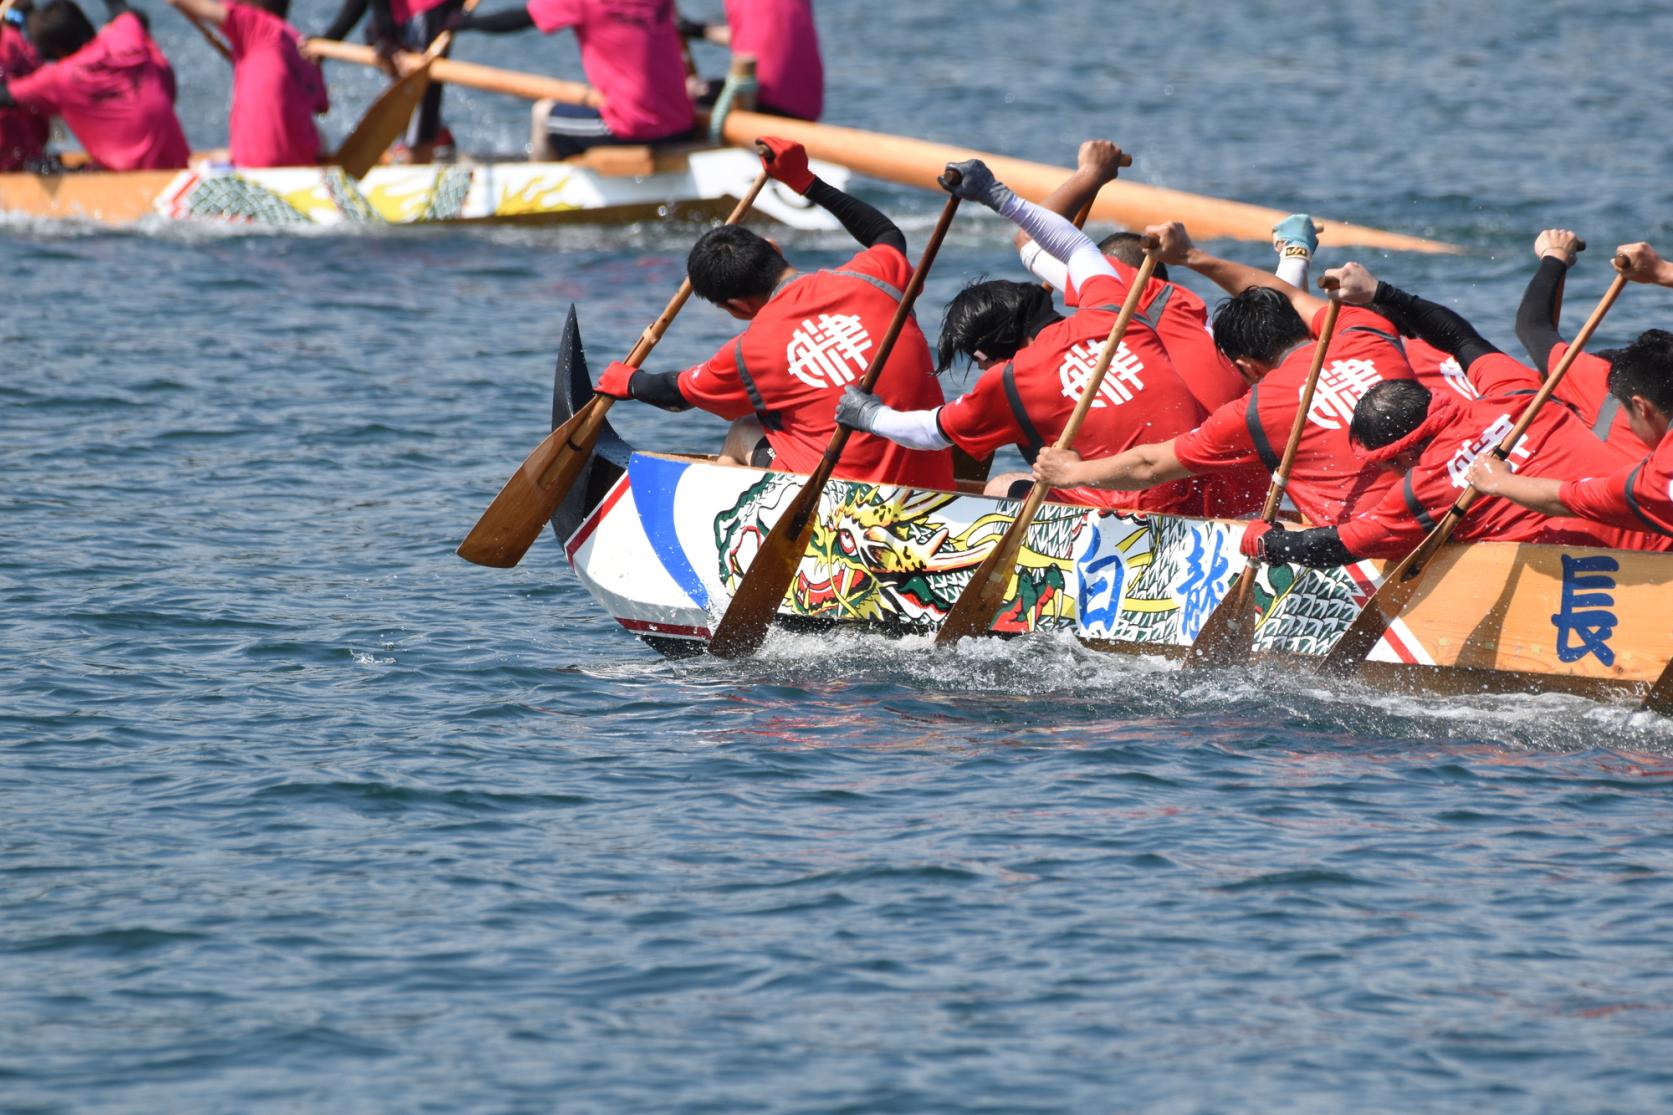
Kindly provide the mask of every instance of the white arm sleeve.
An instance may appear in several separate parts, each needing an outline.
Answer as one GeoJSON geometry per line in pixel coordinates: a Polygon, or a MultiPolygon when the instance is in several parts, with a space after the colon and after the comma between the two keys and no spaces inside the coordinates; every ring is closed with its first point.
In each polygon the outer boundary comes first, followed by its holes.
{"type": "Polygon", "coordinates": [[[1030,240],[1020,249],[1019,256],[1023,266],[1037,278],[1059,290],[1064,289],[1068,276],[1068,269],[1063,263],[1044,251],[1038,243],[1030,240]]]}
{"type": "Polygon", "coordinates": [[[1015,223],[1035,241],[1045,253],[1066,264],[1068,279],[1077,287],[1095,276],[1118,276],[1117,272],[1090,238],[1066,218],[1012,195],[999,211],[1015,223]]]}
{"type": "Polygon", "coordinates": [[[1275,271],[1278,278],[1303,291],[1308,290],[1308,276],[1310,260],[1305,256],[1298,256],[1281,257],[1275,271]]]}
{"type": "Polygon", "coordinates": [[[927,410],[899,411],[884,405],[876,414],[872,421],[871,431],[909,449],[924,451],[943,450],[953,443],[942,434],[937,419],[939,408],[927,410]]]}

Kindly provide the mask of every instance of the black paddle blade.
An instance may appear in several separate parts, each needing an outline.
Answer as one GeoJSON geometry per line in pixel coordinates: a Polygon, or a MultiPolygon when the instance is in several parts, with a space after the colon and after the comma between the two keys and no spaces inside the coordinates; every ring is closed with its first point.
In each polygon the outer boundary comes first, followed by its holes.
{"type": "Polygon", "coordinates": [[[552,429],[558,428],[595,394],[584,352],[575,304],[571,303],[568,309],[562,334],[558,347],[554,378],[552,413],[552,429]]]}

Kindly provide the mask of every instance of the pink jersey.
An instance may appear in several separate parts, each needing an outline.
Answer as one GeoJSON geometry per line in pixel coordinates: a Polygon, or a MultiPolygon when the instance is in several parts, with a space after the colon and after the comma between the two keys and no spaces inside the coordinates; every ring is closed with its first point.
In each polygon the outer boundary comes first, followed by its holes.
{"type": "Polygon", "coordinates": [[[689,132],[695,122],[694,109],[685,86],[685,73],[672,0],[527,0],[527,10],[538,28],[547,34],[566,28],[575,29],[586,79],[603,94],[602,118],[612,135],[620,139],[650,141],[689,132]]]}
{"type": "Polygon", "coordinates": [[[21,106],[61,116],[96,165],[108,170],[165,169],[185,168],[190,152],[173,105],[174,74],[135,14],[129,10],[105,25],[91,42],[72,55],[7,84],[12,98],[21,106]]]}
{"type": "Polygon", "coordinates": [[[733,52],[753,54],[757,60],[758,102],[763,108],[808,120],[818,120],[823,110],[823,70],[811,0],[726,0],[725,8],[733,52]]]}
{"type": "MultiPolygon", "coordinates": [[[[45,117],[26,108],[0,109],[0,173],[20,170],[29,162],[42,156],[49,136],[49,120],[45,117]]],[[[35,71],[40,65],[39,57],[22,33],[10,23],[0,23],[0,81],[15,81],[35,71]]]]}
{"type": "Polygon", "coordinates": [[[243,167],[303,166],[317,163],[319,144],[312,116],[329,108],[326,90],[319,66],[305,60],[298,51],[299,32],[277,16],[257,7],[231,0],[222,28],[232,48],[234,61],[232,102],[229,120],[231,161],[243,167]]]}

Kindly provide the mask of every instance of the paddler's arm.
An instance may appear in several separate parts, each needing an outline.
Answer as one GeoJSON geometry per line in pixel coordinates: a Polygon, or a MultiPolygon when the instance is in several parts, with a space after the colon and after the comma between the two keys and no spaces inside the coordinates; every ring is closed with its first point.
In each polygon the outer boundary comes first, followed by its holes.
{"type": "Polygon", "coordinates": [[[1280,257],[1275,273],[1279,279],[1298,289],[1307,290],[1310,262],[1318,244],[1319,228],[1308,213],[1295,213],[1285,218],[1273,227],[1274,247],[1280,257]]]}
{"type": "Polygon", "coordinates": [[[319,37],[326,39],[343,40],[364,15],[368,6],[368,0],[345,0],[333,21],[319,37]]]}
{"type": "Polygon", "coordinates": [[[1454,310],[1404,291],[1376,278],[1360,264],[1352,263],[1327,271],[1325,275],[1339,279],[1342,302],[1352,305],[1369,305],[1393,323],[1402,334],[1417,337],[1456,358],[1462,368],[1468,370],[1477,359],[1501,351],[1481,336],[1471,324],[1454,310]]]}
{"type": "Polygon", "coordinates": [[[1495,453],[1483,453],[1472,465],[1467,475],[1469,482],[1483,494],[1499,496],[1528,509],[1553,517],[1567,517],[1575,514],[1561,499],[1562,480],[1518,475],[1495,453]]]}
{"type": "Polygon", "coordinates": [[[1161,243],[1161,261],[1170,265],[1178,264],[1198,272],[1234,296],[1252,287],[1265,287],[1277,290],[1288,298],[1304,322],[1312,322],[1326,304],[1324,300],[1288,283],[1278,276],[1255,267],[1216,257],[1196,247],[1183,224],[1176,221],[1149,226],[1144,232],[1157,236],[1161,243]]]}
{"type": "MultiPolygon", "coordinates": [[[[1123,152],[1118,146],[1107,140],[1087,140],[1079,147],[1076,171],[1039,203],[1042,208],[1068,219],[1075,217],[1097,194],[1104,185],[1117,179],[1123,152]]],[[[1021,252],[1032,240],[1027,231],[1019,229],[1014,238],[1014,246],[1021,252]]]]}
{"type": "Polygon", "coordinates": [[[1276,523],[1269,524],[1262,520],[1255,520],[1246,527],[1240,545],[1241,552],[1247,557],[1269,564],[1300,565],[1317,568],[1326,568],[1350,564],[1361,559],[1342,544],[1337,527],[1320,527],[1291,531],[1276,523]]]}
{"type": "Polygon", "coordinates": [[[980,159],[948,164],[948,170],[959,175],[958,182],[950,189],[956,196],[982,204],[1017,224],[1044,252],[1065,265],[1067,284],[1077,287],[1096,276],[1120,277],[1094,241],[1063,216],[1021,198],[994,177],[990,170],[980,159]]]}
{"type": "Polygon", "coordinates": [[[533,17],[526,7],[521,6],[489,14],[460,13],[449,19],[447,26],[454,31],[478,31],[492,33],[510,33],[524,30],[536,26],[533,17]]]}
{"type": "Polygon", "coordinates": [[[836,421],[842,426],[883,437],[908,449],[924,451],[936,451],[950,448],[953,443],[941,428],[939,421],[940,408],[912,411],[899,411],[889,407],[874,395],[867,393],[851,383],[839,400],[835,413],[836,421]]]}
{"type": "Polygon", "coordinates": [[[201,21],[220,26],[225,22],[228,12],[226,6],[218,0],[168,0],[171,6],[201,21]]]}
{"type": "Polygon", "coordinates": [[[763,158],[763,167],[770,176],[835,216],[849,234],[866,249],[883,243],[905,253],[906,238],[897,225],[874,207],[831,186],[809,170],[805,148],[800,144],[774,136],[763,136],[756,141],[771,153],[763,158]]]}
{"type": "Polygon", "coordinates": [[[1534,248],[1539,264],[1525,291],[1515,319],[1515,330],[1518,338],[1525,347],[1534,366],[1543,374],[1549,371],[1550,354],[1555,345],[1563,341],[1558,328],[1562,295],[1566,274],[1576,260],[1578,237],[1570,230],[1546,229],[1537,236],[1534,248]]]}
{"type": "Polygon", "coordinates": [[[722,46],[731,46],[731,29],[727,23],[705,23],[692,20],[676,14],[676,26],[682,38],[699,40],[722,46]]]}
{"type": "Polygon", "coordinates": [[[1645,242],[1620,245],[1617,249],[1617,255],[1627,258],[1628,266],[1621,272],[1631,281],[1673,287],[1673,262],[1663,260],[1652,246],[1645,242]]]}
{"type": "Polygon", "coordinates": [[[680,390],[678,380],[683,373],[678,371],[652,373],[620,361],[608,364],[595,389],[600,394],[619,399],[633,399],[673,413],[690,409],[692,405],[680,390]]]}
{"type": "Polygon", "coordinates": [[[1110,457],[1085,460],[1076,451],[1048,446],[1041,448],[1033,464],[1034,480],[1057,488],[1086,487],[1126,491],[1139,491],[1161,484],[1190,477],[1195,474],[1178,460],[1172,441],[1135,446],[1110,457]]]}

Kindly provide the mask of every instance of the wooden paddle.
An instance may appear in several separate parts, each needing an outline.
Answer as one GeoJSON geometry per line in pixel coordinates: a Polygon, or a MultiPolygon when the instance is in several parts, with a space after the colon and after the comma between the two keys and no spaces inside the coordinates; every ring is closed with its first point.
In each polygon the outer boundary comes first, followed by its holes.
{"type": "MultiPolygon", "coordinates": [[[[1443,546],[1481,493],[1467,483],[1462,493],[1425,538],[1391,570],[1385,573],[1382,583],[1318,667],[1320,674],[1341,677],[1353,674],[1416,595],[1422,584],[1422,575],[1430,558],[1443,546]]],[[[1622,291],[1626,281],[1624,274],[1618,275],[1511,431],[1490,451],[1503,461],[1524,435],[1537,413],[1554,391],[1622,291]]],[[[1626,265],[1623,257],[1616,257],[1617,269],[1626,265]]]]}
{"type": "MultiPolygon", "coordinates": [[[[456,551],[469,562],[507,569],[519,563],[560,504],[593,451],[614,397],[596,394],[569,419],[540,443],[509,479],[456,551]]],[[[624,362],[638,368],[649,355],[692,294],[688,277],[657,319],[641,336],[624,362]]],[[[726,224],[737,224],[746,215],[769,177],[764,169],[728,217],[726,224]]]]}
{"type": "MultiPolygon", "coordinates": [[[[362,178],[404,133],[431,83],[431,68],[439,56],[447,50],[453,37],[452,30],[443,30],[416,61],[374,101],[339,147],[333,159],[349,177],[362,178]]],[[[467,14],[473,10],[479,0],[465,0],[460,13],[467,14]]],[[[410,57],[403,52],[398,58],[410,57]]]]}
{"type": "MultiPolygon", "coordinates": [[[[837,425],[820,461],[804,482],[796,498],[774,524],[748,567],[710,641],[709,652],[723,658],[746,657],[758,649],[795,576],[810,542],[822,493],[841,456],[852,430],[837,425]]],[[[918,296],[960,203],[955,195],[947,201],[883,337],[873,354],[858,387],[865,392],[872,392],[918,296]]],[[[946,181],[955,186],[961,175],[948,167],[946,181]]]]}
{"type": "Polygon", "coordinates": [[[1641,709],[1665,716],[1673,717],[1673,661],[1670,661],[1646,695],[1641,704],[1641,709]]]}
{"type": "Polygon", "coordinates": [[[234,62],[230,47],[215,30],[194,14],[183,9],[178,9],[212,47],[229,63],[234,62]]]}
{"type": "MultiPolygon", "coordinates": [[[[987,555],[949,612],[936,637],[936,646],[950,646],[964,637],[988,634],[1004,600],[1005,590],[1017,572],[1017,556],[1049,489],[1036,482],[998,544],[987,555]]],[[[1107,337],[1077,405],[1053,446],[1058,449],[1070,449],[1098,394],[1106,372],[1139,305],[1159,258],[1160,244],[1153,235],[1144,238],[1146,256],[1132,282],[1120,312],[1107,337]]]]}
{"type": "MultiPolygon", "coordinates": [[[[1186,668],[1205,666],[1228,667],[1246,664],[1252,651],[1255,624],[1253,589],[1260,567],[1260,561],[1249,559],[1235,584],[1203,624],[1185,659],[1186,668]]],[[[1332,292],[1300,401],[1278,468],[1273,475],[1260,517],[1269,524],[1274,522],[1293,467],[1322,368],[1341,308],[1336,277],[1327,276],[1320,279],[1320,287],[1332,292]]]]}
{"type": "MultiPolygon", "coordinates": [[[[734,109],[723,118],[722,131],[726,143],[747,148],[759,134],[778,135],[803,144],[809,156],[884,180],[934,190],[937,176],[946,164],[978,158],[1022,198],[1040,203],[1072,170],[939,143],[734,109]]],[[[1289,214],[1284,211],[1122,180],[1105,184],[1094,205],[1090,218],[1136,228],[1180,219],[1199,239],[1232,238],[1271,244],[1271,228],[1289,214]]],[[[599,93],[583,84],[474,64],[437,60],[431,68],[432,79],[528,99],[549,99],[597,107],[599,93]]],[[[1456,254],[1462,251],[1454,245],[1319,217],[1330,224],[1333,244],[1418,252],[1456,254]]],[[[377,66],[374,50],[316,38],[307,45],[314,56],[377,66]]],[[[706,133],[707,120],[699,118],[706,133]]]]}

